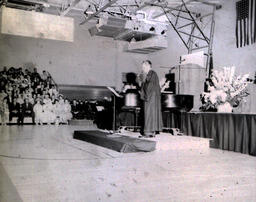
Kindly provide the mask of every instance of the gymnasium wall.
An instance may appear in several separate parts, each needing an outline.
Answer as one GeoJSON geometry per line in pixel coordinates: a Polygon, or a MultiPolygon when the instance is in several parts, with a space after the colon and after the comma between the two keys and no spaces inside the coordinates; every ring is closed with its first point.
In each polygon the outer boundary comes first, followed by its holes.
{"type": "Polygon", "coordinates": [[[121,76],[122,72],[128,72],[132,71],[136,72],[140,72],[141,61],[148,57],[145,55],[126,53],[122,51],[122,42],[115,41],[111,38],[99,37],[91,37],[88,31],[87,25],[79,26],[80,19],[75,19],[74,42],[69,42],[34,38],[0,34],[0,69],[4,66],[25,67],[37,67],[39,72],[46,70],[50,72],[57,83],[62,84],[94,85],[103,86],[116,86],[118,89],[122,87],[121,76]]]}

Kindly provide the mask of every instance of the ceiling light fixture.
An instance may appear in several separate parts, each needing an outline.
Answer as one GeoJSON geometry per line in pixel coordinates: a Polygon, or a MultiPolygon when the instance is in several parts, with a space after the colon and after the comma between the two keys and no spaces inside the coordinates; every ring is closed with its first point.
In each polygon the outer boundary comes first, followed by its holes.
{"type": "Polygon", "coordinates": [[[93,14],[94,12],[92,8],[91,9],[91,5],[90,4],[84,12],[85,15],[88,16],[93,14]]]}

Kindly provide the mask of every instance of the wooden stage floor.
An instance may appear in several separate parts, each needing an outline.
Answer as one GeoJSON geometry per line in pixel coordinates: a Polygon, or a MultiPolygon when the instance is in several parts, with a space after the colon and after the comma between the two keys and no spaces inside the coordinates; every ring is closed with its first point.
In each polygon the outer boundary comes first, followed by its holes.
{"type": "MultiPolygon", "coordinates": [[[[57,127],[53,125],[33,126],[0,126],[0,202],[21,201],[37,202],[76,201],[82,202],[109,201],[125,201],[129,202],[136,201],[140,202],[175,201],[256,201],[256,158],[252,156],[209,148],[209,139],[185,136],[174,136],[164,133],[151,140],[157,140],[157,148],[154,152],[142,153],[120,153],[85,142],[73,139],[72,134],[74,130],[85,130],[90,129],[80,126],[72,126],[64,125],[57,127]]],[[[129,133],[125,134],[137,137],[138,133],[129,133]]]]}

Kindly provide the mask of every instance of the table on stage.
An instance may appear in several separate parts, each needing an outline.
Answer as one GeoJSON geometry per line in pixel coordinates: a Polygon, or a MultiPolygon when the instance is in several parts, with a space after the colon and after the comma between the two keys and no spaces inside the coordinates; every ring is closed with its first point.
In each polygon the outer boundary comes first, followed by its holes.
{"type": "Polygon", "coordinates": [[[181,124],[180,128],[184,133],[185,135],[209,138],[214,139],[210,141],[210,147],[217,148],[225,150],[233,151],[251,155],[256,156],[256,114],[221,113],[208,112],[204,112],[194,113],[191,112],[187,113],[181,113],[180,118],[181,124]]]}

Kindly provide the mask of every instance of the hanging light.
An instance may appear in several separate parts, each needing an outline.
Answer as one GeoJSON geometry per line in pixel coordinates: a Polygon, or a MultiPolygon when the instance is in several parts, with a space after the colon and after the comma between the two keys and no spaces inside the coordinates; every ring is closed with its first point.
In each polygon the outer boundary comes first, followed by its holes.
{"type": "Polygon", "coordinates": [[[90,4],[84,12],[85,15],[88,16],[93,14],[94,12],[92,8],[91,9],[91,5],[90,4]]]}
{"type": "Polygon", "coordinates": [[[148,30],[151,31],[155,31],[155,28],[153,26],[148,30]]]}

